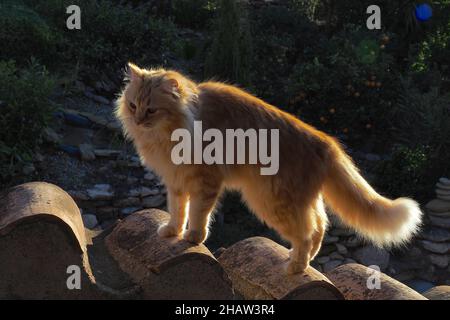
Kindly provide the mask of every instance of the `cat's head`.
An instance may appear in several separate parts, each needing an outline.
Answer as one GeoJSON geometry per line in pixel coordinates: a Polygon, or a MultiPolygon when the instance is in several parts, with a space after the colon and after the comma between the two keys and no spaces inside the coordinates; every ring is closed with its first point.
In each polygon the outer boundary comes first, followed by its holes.
{"type": "Polygon", "coordinates": [[[127,74],[125,78],[127,85],[119,98],[116,113],[119,118],[127,129],[134,127],[140,130],[154,129],[160,127],[166,127],[171,124],[180,123],[186,116],[187,109],[188,105],[194,101],[196,97],[196,85],[191,81],[177,72],[163,69],[142,69],[129,62],[127,74]]]}

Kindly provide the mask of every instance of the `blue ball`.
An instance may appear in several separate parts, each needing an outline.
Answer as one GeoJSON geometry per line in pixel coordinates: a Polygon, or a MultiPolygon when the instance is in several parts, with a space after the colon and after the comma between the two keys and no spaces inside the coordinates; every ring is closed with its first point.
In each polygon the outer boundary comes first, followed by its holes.
{"type": "Polygon", "coordinates": [[[420,4],[415,8],[415,12],[416,18],[420,21],[425,21],[429,20],[432,16],[432,9],[430,5],[426,4],[420,4]]]}

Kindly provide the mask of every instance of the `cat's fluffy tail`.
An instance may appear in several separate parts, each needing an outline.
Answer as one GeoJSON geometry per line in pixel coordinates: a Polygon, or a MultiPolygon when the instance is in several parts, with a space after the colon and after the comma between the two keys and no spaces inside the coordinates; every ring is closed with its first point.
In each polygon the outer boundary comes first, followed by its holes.
{"type": "Polygon", "coordinates": [[[323,193],[325,201],[344,222],[352,227],[364,237],[369,239],[377,245],[387,247],[394,245],[399,245],[407,242],[418,230],[420,226],[422,213],[418,205],[415,201],[408,198],[399,198],[395,200],[388,199],[378,194],[364,179],[360,174],[350,158],[340,149],[332,164],[327,177],[323,186],[323,193]]]}

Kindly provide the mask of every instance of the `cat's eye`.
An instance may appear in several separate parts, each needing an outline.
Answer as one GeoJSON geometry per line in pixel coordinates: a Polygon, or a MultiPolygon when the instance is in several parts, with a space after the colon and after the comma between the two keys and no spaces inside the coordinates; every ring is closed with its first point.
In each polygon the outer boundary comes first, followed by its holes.
{"type": "Polygon", "coordinates": [[[134,103],[130,102],[129,104],[131,109],[134,111],[135,111],[137,107],[136,106],[134,103]]]}
{"type": "Polygon", "coordinates": [[[156,109],[152,109],[148,108],[146,111],[147,115],[150,115],[156,113],[157,110],[156,109]]]}

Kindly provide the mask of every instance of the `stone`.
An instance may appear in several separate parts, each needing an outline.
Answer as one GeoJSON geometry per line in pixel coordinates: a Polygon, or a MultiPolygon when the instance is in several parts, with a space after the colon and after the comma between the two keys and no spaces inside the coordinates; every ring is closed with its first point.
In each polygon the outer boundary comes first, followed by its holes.
{"type": "Polygon", "coordinates": [[[49,127],[48,127],[44,129],[43,133],[44,133],[43,137],[46,142],[55,144],[59,145],[62,141],[62,137],[51,128],[49,127]]]}
{"type": "Polygon", "coordinates": [[[334,260],[338,260],[343,261],[345,259],[342,255],[337,252],[332,252],[330,255],[330,259],[334,260]]]}
{"type": "Polygon", "coordinates": [[[118,223],[119,219],[110,219],[103,221],[100,226],[104,230],[109,229],[113,227],[118,223]]]}
{"type": "Polygon", "coordinates": [[[36,170],[33,164],[31,163],[29,163],[25,165],[22,169],[22,173],[25,175],[29,175],[35,172],[36,170]]]}
{"type": "Polygon", "coordinates": [[[445,229],[433,227],[432,228],[428,228],[423,231],[421,235],[423,239],[424,239],[435,242],[445,242],[450,241],[450,231],[445,229]]]}
{"type": "Polygon", "coordinates": [[[323,245],[320,249],[319,255],[324,256],[328,255],[336,250],[335,246],[333,245],[323,245]]]}
{"type": "Polygon", "coordinates": [[[86,228],[90,229],[94,229],[98,224],[97,218],[95,215],[91,214],[83,214],[82,217],[83,223],[86,228]]]}
{"type": "Polygon", "coordinates": [[[449,257],[448,255],[430,254],[429,257],[430,260],[432,264],[433,264],[440,268],[446,268],[449,264],[449,257]]]}
{"type": "Polygon", "coordinates": [[[450,228],[450,218],[440,217],[430,215],[428,216],[432,225],[435,226],[445,228],[450,228]]]}
{"type": "Polygon", "coordinates": [[[114,177],[118,180],[123,181],[125,181],[129,178],[128,177],[127,175],[120,174],[116,174],[114,177]]]}
{"type": "Polygon", "coordinates": [[[450,196],[446,195],[442,195],[438,194],[437,197],[438,200],[441,200],[445,201],[450,202],[450,196]]]}
{"type": "Polygon", "coordinates": [[[375,265],[379,267],[383,271],[388,267],[390,259],[390,255],[387,251],[383,249],[377,248],[371,245],[369,245],[358,249],[354,252],[353,257],[362,264],[368,266],[375,265]]]}
{"type": "Polygon", "coordinates": [[[112,131],[121,132],[122,130],[122,125],[116,120],[115,120],[107,123],[106,128],[112,131]]]}
{"type": "Polygon", "coordinates": [[[152,181],[156,179],[154,178],[156,178],[154,174],[150,172],[149,172],[145,174],[143,178],[145,179],[143,180],[152,181]]]}
{"type": "Polygon", "coordinates": [[[124,208],[120,210],[121,215],[126,216],[127,216],[141,209],[140,207],[126,207],[128,208],[124,208]]]}
{"type": "Polygon", "coordinates": [[[96,102],[103,104],[109,105],[110,103],[109,99],[106,98],[98,95],[96,95],[91,92],[86,90],[87,91],[84,91],[85,96],[91,99],[96,102]]]}
{"type": "Polygon", "coordinates": [[[439,243],[426,240],[422,240],[421,243],[424,249],[434,253],[445,254],[449,252],[450,252],[450,243],[439,243]]]}
{"type": "Polygon", "coordinates": [[[338,253],[343,255],[347,255],[348,253],[348,251],[346,247],[343,244],[337,243],[335,245],[338,253]]]}
{"type": "Polygon", "coordinates": [[[110,205],[110,200],[96,200],[94,201],[90,200],[89,203],[90,203],[96,208],[108,206],[110,205]]]}
{"type": "Polygon", "coordinates": [[[330,261],[331,260],[329,256],[323,256],[319,257],[315,259],[318,262],[316,263],[323,264],[324,264],[330,261]]]}
{"type": "Polygon", "coordinates": [[[139,180],[138,178],[134,177],[127,177],[126,180],[127,184],[134,184],[138,182],[139,180]]]}
{"type": "Polygon", "coordinates": [[[88,195],[91,200],[109,200],[113,198],[115,193],[111,190],[111,186],[108,184],[98,184],[94,186],[94,188],[86,190],[88,195]]]}
{"type": "Polygon", "coordinates": [[[140,162],[128,161],[126,165],[127,167],[132,168],[139,168],[141,167],[141,163],[140,162]]]}
{"type": "Polygon", "coordinates": [[[41,162],[45,161],[45,157],[40,153],[35,153],[34,156],[34,160],[37,162],[41,162]]]}
{"type": "Polygon", "coordinates": [[[142,199],[142,206],[145,208],[153,208],[158,207],[164,204],[166,200],[164,196],[162,195],[156,195],[154,196],[149,196],[142,199]]]}
{"type": "Polygon", "coordinates": [[[353,236],[349,238],[344,242],[344,243],[346,247],[351,248],[355,248],[361,246],[363,242],[363,240],[357,236],[353,236]]]}
{"type": "Polygon", "coordinates": [[[344,261],[344,264],[355,263],[357,262],[355,260],[350,258],[346,258],[344,261]]]}
{"type": "Polygon", "coordinates": [[[160,193],[158,189],[151,189],[147,187],[142,187],[138,188],[132,189],[128,192],[128,196],[131,197],[146,197],[152,195],[156,195],[160,193]]]}
{"type": "Polygon", "coordinates": [[[420,293],[425,292],[436,285],[431,282],[418,279],[413,279],[405,282],[406,285],[420,293]]]}
{"type": "Polygon", "coordinates": [[[143,197],[158,195],[160,193],[159,189],[155,188],[154,189],[150,189],[146,187],[142,187],[141,189],[140,196],[143,197]]]}
{"type": "Polygon", "coordinates": [[[96,215],[98,219],[98,220],[103,221],[111,219],[117,218],[117,217],[119,213],[119,209],[115,207],[108,206],[106,207],[101,207],[96,209],[96,215]]]}
{"type": "Polygon", "coordinates": [[[135,207],[140,205],[140,199],[136,197],[127,197],[127,198],[116,200],[113,202],[113,206],[122,208],[123,207],[135,207]]]}
{"type": "Polygon", "coordinates": [[[442,217],[440,218],[444,217],[444,218],[446,217],[450,217],[450,210],[445,212],[435,212],[433,211],[429,210],[427,211],[428,215],[431,215],[437,217],[442,217]]]}
{"type": "Polygon", "coordinates": [[[85,201],[89,200],[89,198],[88,194],[84,191],[83,191],[69,190],[71,191],[67,191],[70,196],[76,201],[85,201]]]}
{"type": "Polygon", "coordinates": [[[331,244],[335,243],[339,241],[339,237],[335,236],[331,236],[327,234],[326,234],[323,240],[323,244],[331,244]]]}
{"type": "Polygon", "coordinates": [[[445,212],[450,210],[450,201],[446,201],[439,199],[436,199],[432,200],[425,205],[425,208],[434,212],[445,212]]]}
{"type": "Polygon", "coordinates": [[[446,185],[439,182],[436,184],[436,188],[442,190],[450,190],[450,185],[446,185]]]}
{"type": "Polygon", "coordinates": [[[447,186],[450,186],[450,179],[449,179],[445,177],[441,177],[439,180],[440,183],[447,186]]]}
{"type": "Polygon", "coordinates": [[[95,154],[93,146],[90,144],[80,144],[79,147],[81,159],[85,161],[90,161],[95,160],[96,157],[95,154]]]}
{"type": "Polygon", "coordinates": [[[446,190],[448,189],[436,189],[435,191],[437,195],[448,196],[450,195],[450,189],[446,190]]]}
{"type": "Polygon", "coordinates": [[[349,228],[334,228],[330,230],[330,234],[333,236],[350,236],[355,234],[355,232],[349,228]]]}
{"type": "Polygon", "coordinates": [[[342,261],[340,260],[331,260],[323,265],[323,272],[328,272],[341,265],[342,265],[342,261]]]}
{"type": "Polygon", "coordinates": [[[122,152],[118,150],[104,149],[95,149],[94,152],[96,156],[101,157],[114,158],[120,155],[121,153],[122,152]]]}

